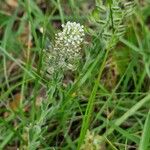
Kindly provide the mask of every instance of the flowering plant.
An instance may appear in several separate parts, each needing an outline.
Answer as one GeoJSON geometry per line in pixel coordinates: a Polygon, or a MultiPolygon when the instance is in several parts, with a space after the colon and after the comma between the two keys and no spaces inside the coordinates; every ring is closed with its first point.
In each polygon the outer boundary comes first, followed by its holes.
{"type": "Polygon", "coordinates": [[[47,71],[51,74],[52,74],[61,70],[61,71],[72,70],[76,70],[76,69],[81,58],[81,45],[83,41],[84,33],[84,27],[78,23],[74,22],[68,22],[64,25],[63,23],[62,25],[63,31],[58,33],[55,35],[55,39],[53,47],[48,50],[46,62],[47,66],[47,71]]]}

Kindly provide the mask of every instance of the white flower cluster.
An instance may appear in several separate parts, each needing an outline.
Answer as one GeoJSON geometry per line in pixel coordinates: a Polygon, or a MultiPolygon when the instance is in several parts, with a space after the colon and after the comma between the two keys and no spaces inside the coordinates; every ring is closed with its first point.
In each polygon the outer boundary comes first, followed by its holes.
{"type": "Polygon", "coordinates": [[[62,25],[63,31],[56,34],[55,36],[55,40],[54,47],[50,50],[48,58],[49,66],[48,72],[52,73],[58,70],[75,70],[79,61],[81,57],[81,43],[83,42],[84,32],[84,27],[78,23],[74,22],[67,22],[64,26],[64,24],[62,25]]]}

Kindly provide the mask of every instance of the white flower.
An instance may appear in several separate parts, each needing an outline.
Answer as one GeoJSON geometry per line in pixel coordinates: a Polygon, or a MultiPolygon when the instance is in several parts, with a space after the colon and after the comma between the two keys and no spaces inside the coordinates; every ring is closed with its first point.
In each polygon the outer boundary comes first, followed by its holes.
{"type": "Polygon", "coordinates": [[[79,24],[80,23],[72,22],[68,21],[66,24],[62,24],[63,31],[56,34],[55,33],[55,38],[54,45],[52,49],[51,48],[49,52],[51,56],[52,57],[49,57],[47,61],[50,66],[48,70],[51,70],[48,72],[52,73],[56,72],[59,70],[64,70],[62,71],[69,70],[75,70],[79,61],[81,58],[81,54],[80,49],[81,51],[81,45],[83,41],[84,33],[84,26],[79,24]]]}

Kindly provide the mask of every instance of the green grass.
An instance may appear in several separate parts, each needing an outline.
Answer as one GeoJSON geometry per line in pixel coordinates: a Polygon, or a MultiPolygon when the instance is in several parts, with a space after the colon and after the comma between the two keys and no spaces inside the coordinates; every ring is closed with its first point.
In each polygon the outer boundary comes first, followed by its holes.
{"type": "MultiPolygon", "coordinates": [[[[150,96],[149,92],[150,86],[150,27],[150,11],[150,4],[149,0],[145,0],[142,2],[135,0],[136,5],[134,13],[126,21],[125,34],[111,48],[118,31],[115,31],[105,46],[103,42],[102,34],[107,25],[102,28],[99,27],[99,23],[94,22],[92,17],[97,18],[98,9],[91,13],[99,1],[89,0],[53,0],[40,2],[27,0],[24,1],[18,0],[18,7],[8,6],[7,2],[2,1],[0,7],[0,104],[0,149],[7,149],[34,150],[38,149],[43,150],[81,150],[87,139],[86,134],[88,130],[98,136],[100,136],[100,146],[108,150],[130,150],[134,149],[145,150],[150,150],[150,96]],[[59,74],[56,78],[50,77],[45,71],[44,56],[46,47],[51,45],[55,38],[55,33],[61,30],[61,24],[69,21],[78,22],[85,26],[86,37],[82,47],[82,51],[83,57],[77,70],[65,72],[63,80],[59,74]],[[39,31],[43,27],[43,34],[39,31]]],[[[115,29],[113,18],[112,1],[107,1],[109,5],[110,13],[109,17],[111,24],[115,29]]]]}

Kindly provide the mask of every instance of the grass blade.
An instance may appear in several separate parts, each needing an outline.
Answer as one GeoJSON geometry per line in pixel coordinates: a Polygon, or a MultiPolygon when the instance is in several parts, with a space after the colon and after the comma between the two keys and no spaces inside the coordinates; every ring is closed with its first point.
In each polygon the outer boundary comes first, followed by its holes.
{"type": "Polygon", "coordinates": [[[148,114],[147,115],[147,116],[144,126],[143,132],[140,143],[139,150],[149,150],[150,148],[150,110],[148,114]]]}

